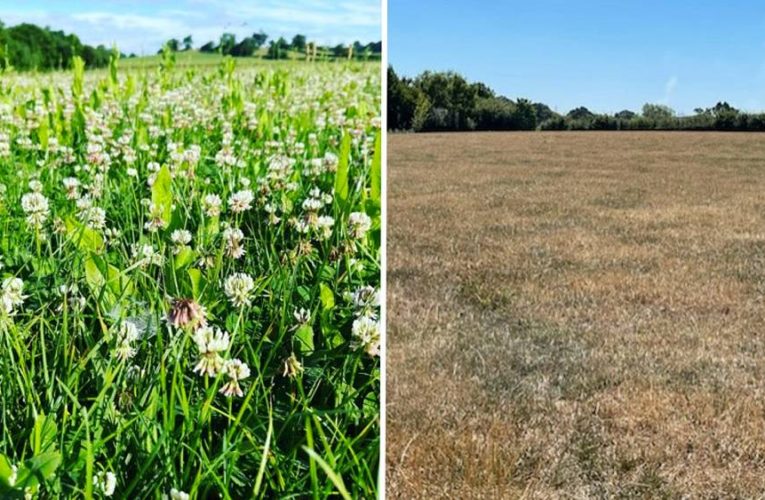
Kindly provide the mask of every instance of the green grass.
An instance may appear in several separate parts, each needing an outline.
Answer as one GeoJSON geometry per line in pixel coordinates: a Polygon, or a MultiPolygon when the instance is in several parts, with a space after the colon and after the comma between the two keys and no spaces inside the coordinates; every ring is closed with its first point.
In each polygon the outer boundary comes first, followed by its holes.
{"type": "MultiPolygon", "coordinates": [[[[194,50],[189,51],[182,51],[175,53],[176,61],[177,66],[195,66],[202,67],[219,65],[225,57],[218,53],[205,53],[194,50]]],[[[159,66],[162,61],[162,55],[156,54],[124,59],[120,60],[120,65],[126,69],[131,68],[152,67],[159,66]]],[[[244,67],[255,64],[277,64],[287,62],[285,61],[274,61],[265,58],[266,52],[262,50],[252,57],[240,57],[236,58],[237,66],[244,67]]],[[[304,54],[291,51],[288,52],[288,60],[303,61],[305,58],[304,54]]]]}
{"type": "MultiPolygon", "coordinates": [[[[176,65],[180,67],[210,67],[219,65],[225,57],[218,53],[205,53],[195,50],[175,52],[176,65]]],[[[236,57],[237,67],[281,65],[291,62],[305,62],[305,53],[290,50],[286,51],[287,55],[287,60],[274,61],[266,58],[268,48],[260,48],[253,57],[236,57]]],[[[162,61],[162,56],[157,54],[119,60],[122,68],[150,68],[159,66],[162,61]]],[[[316,62],[347,63],[347,58],[336,58],[330,55],[319,56],[316,62]]]]}
{"type": "Polygon", "coordinates": [[[106,71],[8,76],[0,98],[2,118],[0,145],[0,386],[0,497],[23,497],[25,491],[58,498],[106,497],[112,477],[117,498],[159,498],[167,493],[194,498],[376,497],[379,454],[379,359],[375,354],[377,305],[352,298],[363,287],[380,287],[380,194],[379,65],[367,64],[249,63],[200,54],[179,54],[175,62],[157,57],[159,72],[139,71],[126,59],[106,71]],[[197,318],[203,306],[208,326],[228,333],[229,342],[206,343],[200,323],[169,314],[180,309],[179,298],[194,302],[184,311],[197,318]],[[249,275],[253,286],[237,295],[227,280],[238,273],[249,275]],[[231,204],[249,190],[252,195],[251,207],[236,212],[231,204]],[[234,359],[248,365],[249,375],[234,383],[234,359]],[[207,195],[218,195],[223,202],[219,216],[204,202],[207,195]],[[207,359],[210,372],[194,372],[200,359],[207,359]],[[372,225],[365,231],[352,223],[365,217],[372,225]],[[47,200],[48,209],[35,204],[35,191],[47,200]],[[238,384],[242,396],[222,394],[238,384]]]}

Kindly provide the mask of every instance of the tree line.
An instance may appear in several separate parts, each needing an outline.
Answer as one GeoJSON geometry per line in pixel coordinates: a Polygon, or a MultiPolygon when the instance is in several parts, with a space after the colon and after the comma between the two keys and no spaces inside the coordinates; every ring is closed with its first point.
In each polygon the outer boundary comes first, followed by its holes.
{"type": "MultiPolygon", "coordinates": [[[[0,20],[0,70],[37,70],[70,69],[74,55],[81,57],[88,69],[106,67],[114,50],[103,45],[92,46],[81,42],[77,35],[28,23],[7,27],[0,20]]],[[[287,59],[290,52],[305,53],[310,47],[319,58],[340,57],[347,58],[349,53],[355,59],[380,59],[382,42],[374,42],[363,44],[357,41],[350,45],[338,45],[334,47],[318,47],[307,41],[304,35],[295,35],[290,42],[281,37],[266,44],[269,36],[261,31],[237,41],[235,34],[224,33],[217,43],[209,42],[198,48],[202,52],[215,52],[236,57],[254,55],[257,50],[264,46],[269,47],[265,57],[273,59],[287,59]]],[[[193,40],[190,34],[181,40],[173,39],[169,40],[166,45],[171,51],[193,50],[193,40]]],[[[129,54],[119,53],[119,57],[137,57],[134,53],[129,54]]]]}
{"type": "Polygon", "coordinates": [[[490,87],[480,82],[471,83],[455,72],[436,72],[426,71],[414,78],[401,77],[389,66],[388,71],[387,117],[389,130],[409,130],[417,132],[434,131],[509,130],[708,130],[731,131],[765,131],[765,114],[742,112],[726,102],[719,102],[711,108],[696,108],[691,116],[679,116],[667,105],[646,103],[639,112],[625,110],[612,114],[595,113],[584,107],[578,107],[565,114],[559,114],[546,105],[523,98],[513,100],[495,93],[490,87]]]}
{"type": "Polygon", "coordinates": [[[42,28],[30,23],[24,23],[11,27],[7,27],[0,21],[0,66],[3,70],[13,68],[19,70],[45,70],[70,68],[74,55],[82,58],[88,68],[104,67],[108,65],[112,50],[100,45],[95,47],[82,43],[75,34],[67,34],[59,30],[52,30],[48,27],[42,28]]]}
{"type": "MultiPolygon", "coordinates": [[[[327,46],[318,46],[308,41],[305,35],[299,34],[294,35],[290,41],[283,37],[268,41],[269,36],[261,31],[238,40],[234,33],[223,33],[217,42],[209,41],[199,47],[199,51],[205,53],[218,53],[235,57],[249,57],[254,55],[263,47],[267,47],[265,57],[269,59],[288,59],[290,52],[306,54],[310,51],[315,51],[318,57],[324,57],[345,58],[349,56],[356,59],[380,59],[382,48],[382,42],[371,42],[366,44],[356,41],[351,45],[339,44],[333,47],[327,46]]],[[[171,51],[191,50],[193,46],[193,37],[189,35],[181,40],[175,39],[169,39],[166,45],[171,51]]]]}

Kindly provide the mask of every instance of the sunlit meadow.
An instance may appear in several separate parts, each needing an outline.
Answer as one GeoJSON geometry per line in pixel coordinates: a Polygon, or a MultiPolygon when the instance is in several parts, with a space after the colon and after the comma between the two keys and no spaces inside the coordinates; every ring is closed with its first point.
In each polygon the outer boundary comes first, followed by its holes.
{"type": "Polygon", "coordinates": [[[176,498],[324,497],[371,498],[377,495],[379,443],[380,127],[380,66],[363,63],[261,63],[238,69],[232,59],[223,59],[218,67],[177,67],[168,52],[156,68],[124,69],[115,58],[107,71],[85,72],[79,60],[71,71],[45,74],[3,74],[0,80],[0,493],[3,498],[176,498]]]}

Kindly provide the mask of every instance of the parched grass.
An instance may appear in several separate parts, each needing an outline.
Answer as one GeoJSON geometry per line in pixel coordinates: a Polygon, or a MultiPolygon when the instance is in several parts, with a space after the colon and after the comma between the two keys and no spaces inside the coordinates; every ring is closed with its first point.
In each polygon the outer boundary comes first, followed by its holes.
{"type": "Polygon", "coordinates": [[[294,63],[242,68],[223,58],[217,67],[178,67],[163,58],[160,70],[135,72],[115,67],[106,72],[3,76],[0,105],[0,497],[81,498],[219,498],[376,498],[379,455],[379,338],[377,290],[380,282],[380,66],[368,64],[302,65],[294,63]]]}
{"type": "Polygon", "coordinates": [[[402,498],[679,498],[757,497],[765,487],[763,336],[764,232],[765,147],[759,135],[704,133],[512,133],[393,135],[389,138],[388,367],[387,494],[402,498]]]}

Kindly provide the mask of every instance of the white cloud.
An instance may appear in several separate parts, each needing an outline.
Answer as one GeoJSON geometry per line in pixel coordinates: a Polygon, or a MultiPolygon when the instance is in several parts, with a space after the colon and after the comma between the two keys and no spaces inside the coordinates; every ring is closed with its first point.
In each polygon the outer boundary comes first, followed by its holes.
{"type": "Polygon", "coordinates": [[[93,28],[102,30],[112,28],[116,28],[120,30],[127,30],[134,29],[150,31],[166,34],[167,33],[181,31],[189,28],[185,24],[171,18],[153,17],[129,14],[115,14],[103,12],[86,12],[71,15],[72,19],[94,25],[93,28]]]}
{"type": "Polygon", "coordinates": [[[679,80],[677,76],[674,75],[669,78],[665,84],[664,93],[664,98],[662,99],[662,103],[668,105],[675,90],[679,82],[679,80]]]}

